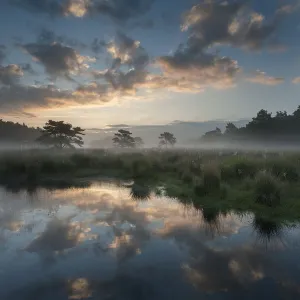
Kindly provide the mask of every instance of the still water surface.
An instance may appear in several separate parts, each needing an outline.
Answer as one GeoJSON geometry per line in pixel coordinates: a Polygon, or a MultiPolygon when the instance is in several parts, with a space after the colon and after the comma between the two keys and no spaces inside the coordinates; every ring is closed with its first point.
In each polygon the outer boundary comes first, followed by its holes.
{"type": "Polygon", "coordinates": [[[33,300],[88,299],[175,299],[209,299],[213,300],[234,299],[300,299],[300,227],[290,228],[263,223],[250,215],[204,213],[191,207],[186,207],[173,199],[152,196],[146,201],[133,199],[130,194],[130,189],[106,183],[102,184],[97,183],[88,188],[48,191],[42,188],[35,193],[20,192],[12,193],[0,190],[0,299],[18,300],[23,299],[33,300]]]}

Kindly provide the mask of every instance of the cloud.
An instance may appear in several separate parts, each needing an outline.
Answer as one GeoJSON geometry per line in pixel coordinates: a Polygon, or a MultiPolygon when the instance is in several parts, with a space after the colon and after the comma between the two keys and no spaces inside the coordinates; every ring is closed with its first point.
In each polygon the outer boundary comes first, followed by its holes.
{"type": "MultiPolygon", "coordinates": [[[[155,60],[163,72],[159,77],[155,76],[148,82],[146,81],[145,85],[160,87],[167,87],[172,90],[187,92],[198,92],[210,87],[220,89],[233,87],[235,85],[240,68],[237,61],[229,57],[221,57],[218,52],[213,53],[211,49],[213,46],[224,45],[250,50],[259,50],[265,47],[272,49],[278,49],[280,46],[276,39],[275,33],[278,25],[281,20],[280,16],[275,14],[272,20],[267,21],[263,15],[259,14],[252,10],[247,6],[245,1],[235,2],[220,2],[206,1],[192,7],[189,11],[184,14],[181,29],[189,34],[188,40],[185,44],[181,44],[173,54],[159,57],[155,60]]],[[[281,78],[266,77],[261,74],[252,79],[262,83],[272,85],[282,82],[281,78]]]]}
{"type": "Polygon", "coordinates": [[[130,68],[141,69],[145,68],[149,62],[149,57],[145,49],[141,46],[139,41],[134,40],[121,32],[117,32],[116,38],[111,42],[107,44],[107,50],[111,55],[114,60],[114,64],[112,68],[115,69],[122,64],[128,65],[130,68]]]}
{"type": "Polygon", "coordinates": [[[39,110],[45,110],[55,108],[61,108],[82,106],[95,105],[103,105],[107,103],[112,103],[119,100],[122,97],[125,101],[129,95],[131,100],[138,97],[123,91],[114,90],[109,84],[97,83],[92,83],[84,85],[80,85],[76,90],[62,90],[53,85],[23,85],[15,83],[12,85],[3,85],[0,89],[0,112],[4,114],[15,115],[23,114],[27,116],[31,116],[39,110]]]}
{"type": "Polygon", "coordinates": [[[35,113],[36,110],[42,109],[61,108],[85,105],[100,105],[119,100],[121,96],[125,99],[130,95],[130,99],[135,98],[131,94],[121,91],[115,90],[107,83],[98,83],[94,82],[92,83],[78,86],[75,90],[62,90],[53,85],[20,85],[22,84],[7,85],[0,87],[0,112],[9,114],[14,113],[18,114],[23,113],[35,113]]]}
{"type": "Polygon", "coordinates": [[[82,56],[76,51],[72,47],[65,46],[59,43],[48,44],[34,43],[26,44],[22,46],[33,58],[44,66],[45,70],[51,77],[55,78],[60,77],[64,77],[70,80],[72,75],[76,75],[89,68],[88,62],[94,62],[94,59],[87,56],[82,56]]]}
{"type": "Polygon", "coordinates": [[[216,88],[225,88],[234,86],[235,82],[235,75],[239,70],[237,62],[225,57],[220,57],[216,55],[203,53],[196,53],[191,56],[184,50],[179,49],[173,56],[168,56],[160,57],[155,61],[161,68],[163,72],[160,74],[155,73],[151,74],[147,69],[150,63],[150,59],[145,49],[141,46],[140,42],[133,39],[118,31],[116,38],[112,41],[106,44],[107,51],[111,56],[113,60],[110,68],[103,71],[93,71],[92,74],[96,80],[103,80],[111,85],[113,89],[127,93],[135,94],[137,90],[145,89],[150,91],[160,89],[165,89],[176,92],[192,92],[196,93],[202,91],[208,86],[212,86],[216,88]],[[124,71],[125,66],[128,70],[124,71]]]}
{"type": "MultiPolygon", "coordinates": [[[[105,126],[107,127],[105,128],[110,129],[123,129],[125,128],[128,129],[132,127],[126,124],[109,124],[105,126]]],[[[102,130],[101,128],[100,130],[102,130]]]]}
{"type": "Polygon", "coordinates": [[[37,74],[32,67],[30,63],[25,63],[20,65],[21,69],[25,72],[27,72],[32,75],[37,75],[37,74]]]}
{"type": "Polygon", "coordinates": [[[116,21],[126,21],[133,18],[139,17],[149,11],[154,0],[109,0],[111,1],[103,0],[32,0],[12,0],[11,3],[22,8],[35,13],[43,13],[51,16],[52,17],[64,17],[71,16],[80,18],[85,16],[106,15],[116,21]]]}
{"type": "Polygon", "coordinates": [[[53,78],[62,77],[72,80],[72,75],[93,75],[96,80],[89,83],[81,84],[74,90],[63,90],[59,89],[53,85],[41,85],[37,81],[35,85],[25,85],[19,84],[19,78],[22,77],[24,72],[35,75],[37,75],[29,63],[18,65],[9,65],[0,69],[0,111],[4,113],[16,114],[25,113],[31,114],[32,110],[41,109],[47,109],[55,107],[65,107],[94,104],[99,105],[115,101],[121,98],[126,99],[130,96],[131,99],[135,98],[139,98],[136,94],[137,84],[143,82],[147,72],[145,69],[149,61],[148,55],[138,42],[130,38],[123,34],[119,33],[114,41],[105,44],[109,53],[112,57],[111,68],[101,71],[94,70],[90,72],[86,72],[89,66],[88,62],[94,62],[94,59],[86,56],[81,56],[77,51],[72,48],[53,41],[55,40],[55,35],[48,31],[43,31],[36,43],[25,44],[21,45],[22,49],[26,50],[35,60],[44,66],[46,72],[53,78]]]}
{"type": "Polygon", "coordinates": [[[272,20],[267,21],[264,16],[255,12],[245,5],[246,1],[230,3],[226,2],[216,2],[208,1],[197,5],[193,6],[191,10],[184,14],[182,26],[181,27],[183,31],[188,31],[190,35],[190,39],[189,44],[192,44],[194,48],[203,49],[217,44],[230,45],[235,47],[239,47],[251,50],[259,50],[265,46],[272,47],[275,43],[273,39],[275,31],[281,18],[277,14],[272,20]]]}
{"type": "Polygon", "coordinates": [[[112,100],[114,96],[114,94],[109,84],[105,83],[101,83],[91,82],[91,83],[83,85],[83,84],[78,86],[77,89],[71,94],[75,97],[89,99],[89,101],[92,101],[92,99],[96,100],[98,99],[102,101],[100,102],[108,102],[112,100]]]}
{"type": "Polygon", "coordinates": [[[276,12],[276,14],[281,15],[289,14],[293,13],[298,10],[300,9],[300,2],[299,0],[295,0],[294,3],[290,4],[282,5],[276,12]]]}
{"type": "Polygon", "coordinates": [[[63,91],[58,89],[53,86],[34,86],[15,85],[11,86],[4,86],[0,88],[0,111],[5,113],[25,111],[34,108],[45,108],[60,105],[64,102],[71,98],[71,93],[68,91],[63,91]]]}
{"type": "Polygon", "coordinates": [[[236,76],[240,69],[237,62],[228,57],[223,57],[213,54],[205,53],[201,50],[190,48],[188,47],[184,49],[179,48],[172,56],[163,56],[158,58],[157,61],[163,72],[163,76],[161,78],[153,79],[148,82],[150,85],[154,83],[158,86],[165,87],[170,87],[176,91],[189,92],[194,92],[201,91],[208,87],[213,87],[218,89],[229,88],[235,86],[236,76]]]}
{"type": "Polygon", "coordinates": [[[68,0],[66,6],[64,13],[68,15],[69,14],[76,17],[84,17],[89,11],[89,9],[91,2],[90,0],[68,0]]]}
{"type": "Polygon", "coordinates": [[[235,3],[231,4],[225,4],[215,3],[209,1],[193,6],[190,10],[183,15],[183,22],[181,26],[181,30],[190,32],[190,38],[197,41],[197,46],[202,49],[203,49],[214,43],[224,41],[229,35],[229,28],[235,17],[238,13],[241,8],[242,8],[242,4],[235,3]]]}
{"type": "Polygon", "coordinates": [[[247,78],[246,80],[250,82],[264,85],[273,86],[275,86],[284,83],[284,78],[280,77],[275,77],[269,76],[264,72],[257,70],[255,76],[247,78]]]}
{"type": "Polygon", "coordinates": [[[15,64],[11,64],[11,65],[4,66],[0,66],[0,86],[3,85],[10,86],[16,84],[19,79],[24,75],[23,71],[21,67],[15,64]]]}
{"type": "Polygon", "coordinates": [[[295,84],[300,84],[300,77],[295,77],[297,78],[294,78],[292,82],[295,84]]]}
{"type": "Polygon", "coordinates": [[[77,226],[71,223],[69,219],[65,220],[53,219],[55,220],[49,222],[44,232],[40,236],[35,239],[26,247],[26,251],[31,252],[38,252],[36,253],[44,252],[48,252],[61,251],[66,249],[73,248],[81,242],[80,237],[82,232],[80,226],[77,226]]]}
{"type": "Polygon", "coordinates": [[[93,70],[91,73],[96,80],[101,80],[111,85],[113,89],[125,93],[134,95],[138,90],[143,89],[150,91],[161,89],[165,89],[175,92],[181,92],[198,93],[209,87],[221,89],[235,86],[236,74],[240,71],[237,62],[227,57],[221,57],[216,54],[205,53],[202,49],[198,50],[188,47],[179,47],[174,55],[158,57],[155,62],[161,69],[162,73],[155,73],[151,74],[147,68],[150,64],[151,60],[145,49],[141,46],[140,42],[129,37],[122,32],[118,32],[115,39],[110,42],[106,43],[107,52],[111,55],[112,59],[111,67],[109,69],[100,71],[93,70]]]}
{"type": "Polygon", "coordinates": [[[130,93],[135,94],[137,84],[142,84],[146,79],[148,73],[146,69],[150,60],[146,50],[141,46],[139,41],[134,40],[123,33],[118,32],[114,40],[106,44],[106,49],[112,59],[111,66],[109,69],[100,71],[94,70],[91,73],[96,80],[101,80],[109,84],[115,91],[121,91],[126,94],[130,93]]]}
{"type": "Polygon", "coordinates": [[[184,78],[174,78],[163,75],[147,74],[144,80],[140,83],[136,82],[135,87],[138,88],[145,89],[149,91],[152,91],[160,89],[164,89],[173,92],[199,93],[200,92],[204,91],[204,85],[195,81],[192,81],[188,79],[184,78]]]}

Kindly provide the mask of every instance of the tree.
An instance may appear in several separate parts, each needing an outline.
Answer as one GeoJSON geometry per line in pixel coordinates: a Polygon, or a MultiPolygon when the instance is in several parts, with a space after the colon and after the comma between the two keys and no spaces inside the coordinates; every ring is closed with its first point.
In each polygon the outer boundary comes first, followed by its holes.
{"type": "Polygon", "coordinates": [[[281,112],[283,111],[277,111],[276,114],[275,118],[282,119],[289,117],[288,116],[287,112],[285,111],[281,112]]]}
{"type": "Polygon", "coordinates": [[[293,116],[298,119],[300,118],[300,104],[294,112],[293,111],[293,116]]]}
{"type": "Polygon", "coordinates": [[[165,132],[161,134],[160,133],[159,140],[160,140],[159,145],[162,146],[168,147],[168,145],[173,146],[175,145],[177,141],[173,134],[169,132],[165,132]]]}
{"type": "Polygon", "coordinates": [[[216,127],[216,129],[211,131],[206,132],[201,138],[201,141],[206,142],[219,142],[221,137],[222,137],[222,132],[220,128],[216,127]]]}
{"type": "Polygon", "coordinates": [[[66,148],[75,148],[74,144],[82,147],[84,143],[83,140],[82,135],[84,135],[84,129],[78,127],[74,127],[70,124],[63,121],[57,121],[49,120],[41,130],[42,136],[38,137],[37,141],[43,144],[54,147],[59,149],[66,148]]]}
{"type": "Polygon", "coordinates": [[[34,143],[37,138],[39,137],[40,133],[38,129],[34,128],[28,127],[24,124],[15,123],[10,121],[5,121],[1,119],[0,120],[0,139],[2,144],[23,144],[21,143],[27,142],[34,143]]]}
{"type": "Polygon", "coordinates": [[[140,137],[136,137],[134,138],[135,144],[135,146],[139,148],[143,147],[144,146],[144,142],[142,138],[140,137]]]}
{"type": "Polygon", "coordinates": [[[136,144],[135,138],[132,137],[132,133],[131,132],[126,130],[121,129],[116,133],[115,134],[113,139],[112,139],[115,146],[123,148],[134,148],[136,144]]]}
{"type": "Polygon", "coordinates": [[[238,132],[238,128],[232,123],[231,122],[227,123],[226,127],[225,132],[226,135],[233,135],[237,133],[238,132]]]}
{"type": "Polygon", "coordinates": [[[272,118],[272,113],[268,113],[268,111],[263,109],[261,109],[257,114],[257,116],[256,117],[252,119],[254,123],[261,123],[270,121],[272,118]]]}

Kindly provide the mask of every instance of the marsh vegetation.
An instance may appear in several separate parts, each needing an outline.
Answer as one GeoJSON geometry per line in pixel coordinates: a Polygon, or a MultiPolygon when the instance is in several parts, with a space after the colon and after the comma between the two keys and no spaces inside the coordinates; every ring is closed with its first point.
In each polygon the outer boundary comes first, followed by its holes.
{"type": "Polygon", "coordinates": [[[101,179],[106,178],[132,180],[136,183],[132,188],[132,193],[137,198],[147,198],[151,190],[159,194],[163,190],[168,196],[177,198],[184,203],[196,204],[202,208],[224,210],[232,210],[244,212],[252,212],[273,219],[285,219],[293,221],[300,219],[300,190],[299,186],[300,158],[299,153],[288,153],[282,154],[276,153],[248,152],[233,153],[232,151],[220,151],[140,150],[131,151],[123,150],[106,151],[102,150],[73,150],[57,151],[35,150],[28,151],[4,153],[0,154],[0,184],[8,186],[25,186],[69,185],[87,182],[91,179],[101,179]],[[162,187],[159,191],[156,187],[162,187]]]}

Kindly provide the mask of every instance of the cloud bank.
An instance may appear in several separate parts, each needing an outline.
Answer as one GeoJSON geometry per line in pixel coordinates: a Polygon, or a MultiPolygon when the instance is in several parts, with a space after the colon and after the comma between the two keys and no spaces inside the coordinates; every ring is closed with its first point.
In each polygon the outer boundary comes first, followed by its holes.
{"type": "MultiPolygon", "coordinates": [[[[222,55],[223,47],[237,48],[248,53],[264,50],[275,50],[282,47],[278,34],[278,30],[285,19],[300,8],[298,2],[282,6],[267,17],[252,9],[248,1],[217,1],[207,0],[193,6],[183,14],[178,29],[184,37],[182,42],[167,54],[156,54],[153,58],[141,42],[118,29],[114,38],[105,40],[101,37],[91,37],[90,42],[83,42],[45,28],[40,31],[35,41],[17,43],[18,48],[27,54],[28,62],[12,64],[8,59],[8,48],[4,45],[0,45],[0,108],[3,112],[14,111],[28,112],[36,108],[48,108],[74,105],[103,104],[126,98],[137,99],[143,98],[142,94],[149,95],[154,91],[169,91],[179,93],[200,93],[209,88],[218,89],[234,88],[238,83],[244,68],[239,61],[230,55],[222,55]],[[37,81],[33,84],[28,81],[25,75],[36,76],[37,81]],[[60,80],[67,80],[67,87],[60,89],[60,80]],[[45,76],[46,80],[39,78],[45,76]],[[8,64],[4,65],[7,59],[8,64]]],[[[109,17],[120,25],[128,21],[136,27],[152,28],[154,24],[147,14],[151,9],[155,0],[11,0],[13,6],[27,11],[57,18],[64,18],[63,23],[76,18],[80,22],[85,18],[109,17]],[[143,20],[139,19],[143,15],[143,20]]],[[[284,78],[270,76],[260,70],[252,76],[245,79],[250,82],[270,86],[275,86],[284,82],[284,78]]],[[[299,78],[294,78],[293,83],[300,83],[299,78]]]]}
{"type": "Polygon", "coordinates": [[[275,77],[269,76],[264,72],[257,70],[255,76],[247,78],[247,81],[263,85],[274,86],[284,83],[284,78],[280,77],[275,77]]]}

